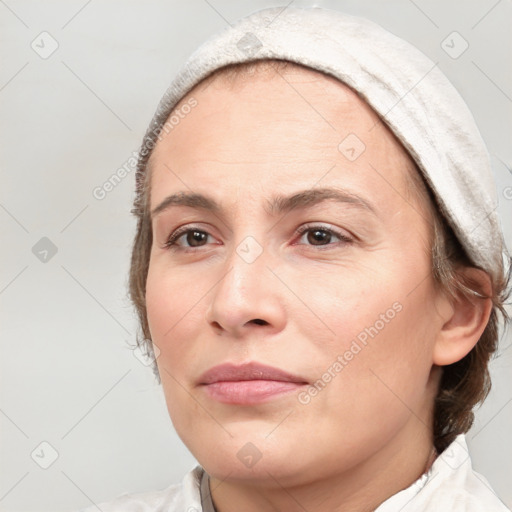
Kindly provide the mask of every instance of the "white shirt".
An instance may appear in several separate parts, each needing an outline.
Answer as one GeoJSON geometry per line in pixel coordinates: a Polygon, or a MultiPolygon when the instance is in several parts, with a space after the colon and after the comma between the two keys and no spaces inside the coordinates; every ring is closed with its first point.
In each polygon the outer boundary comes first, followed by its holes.
{"type": "MultiPolygon", "coordinates": [[[[374,512],[511,512],[498,498],[485,478],[473,470],[464,434],[459,436],[455,440],[435,461],[429,470],[410,486],[389,498],[378,507],[374,512]]],[[[97,512],[99,508],[103,512],[215,512],[209,493],[208,476],[201,466],[197,466],[184,476],[181,484],[174,484],[163,490],[133,494],[125,494],[113,500],[83,509],[79,512],[97,512]]]]}

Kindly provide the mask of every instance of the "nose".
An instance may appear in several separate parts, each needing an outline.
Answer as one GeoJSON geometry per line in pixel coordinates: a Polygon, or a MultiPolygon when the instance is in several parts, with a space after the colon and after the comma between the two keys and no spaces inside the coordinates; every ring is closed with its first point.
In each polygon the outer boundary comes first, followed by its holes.
{"type": "Polygon", "coordinates": [[[284,328],[285,318],[284,297],[280,296],[279,281],[268,267],[269,259],[264,251],[253,261],[245,259],[234,249],[223,270],[223,275],[208,296],[210,301],[206,313],[206,321],[219,335],[229,335],[235,338],[241,338],[257,329],[264,330],[266,334],[278,332],[284,328]]]}

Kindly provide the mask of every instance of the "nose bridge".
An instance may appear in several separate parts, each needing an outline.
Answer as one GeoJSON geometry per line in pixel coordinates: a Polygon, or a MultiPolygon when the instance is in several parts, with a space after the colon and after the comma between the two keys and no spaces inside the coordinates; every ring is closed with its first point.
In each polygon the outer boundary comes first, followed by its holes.
{"type": "Polygon", "coordinates": [[[241,241],[234,244],[226,261],[226,265],[228,272],[225,277],[219,284],[217,296],[222,300],[228,301],[232,307],[242,308],[246,309],[257,304],[261,298],[260,295],[265,287],[265,282],[269,276],[269,272],[266,266],[269,254],[257,240],[252,236],[247,236],[241,241]]]}
{"type": "Polygon", "coordinates": [[[241,242],[236,245],[229,258],[233,276],[233,284],[236,290],[242,294],[246,300],[252,296],[253,299],[257,299],[260,292],[266,287],[265,283],[268,278],[268,269],[266,268],[269,258],[269,251],[264,249],[263,245],[258,242],[254,236],[246,236],[241,242]]]}
{"type": "Polygon", "coordinates": [[[239,242],[235,241],[225,261],[225,273],[213,290],[207,314],[207,319],[210,323],[214,322],[226,330],[239,330],[253,320],[262,320],[266,324],[277,326],[281,323],[280,301],[276,300],[275,278],[267,267],[271,256],[269,250],[264,248],[263,241],[260,243],[255,236],[247,235],[239,242]]]}

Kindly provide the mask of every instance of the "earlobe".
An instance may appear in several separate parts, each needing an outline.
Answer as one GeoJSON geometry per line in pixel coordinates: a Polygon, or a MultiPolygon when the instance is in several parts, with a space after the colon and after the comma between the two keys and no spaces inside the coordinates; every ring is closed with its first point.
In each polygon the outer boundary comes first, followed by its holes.
{"type": "Polygon", "coordinates": [[[492,290],[491,279],[487,273],[477,268],[467,267],[460,271],[464,274],[465,281],[472,284],[471,288],[479,291],[483,298],[475,294],[471,296],[466,296],[459,292],[456,298],[452,299],[452,313],[443,325],[437,336],[433,356],[433,363],[439,366],[444,366],[452,364],[462,359],[473,349],[486,327],[492,310],[492,303],[491,296],[492,290]]]}

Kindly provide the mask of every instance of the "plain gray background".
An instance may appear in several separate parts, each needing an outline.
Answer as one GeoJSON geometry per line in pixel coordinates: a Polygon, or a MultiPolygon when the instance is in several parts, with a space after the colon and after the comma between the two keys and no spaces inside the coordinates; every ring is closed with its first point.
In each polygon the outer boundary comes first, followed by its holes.
{"type": "MultiPolygon", "coordinates": [[[[196,463],[172,429],[161,390],[150,371],[131,351],[137,321],[126,296],[129,259],[135,224],[130,213],[134,184],[133,171],[101,201],[92,192],[128,161],[137,148],[160,97],[187,56],[210,35],[249,12],[279,3],[264,1],[63,0],[43,1],[0,0],[0,90],[2,186],[0,192],[3,257],[0,278],[2,340],[0,424],[2,435],[1,450],[0,511],[63,511],[77,509],[124,493],[161,488],[178,481],[196,463]]],[[[325,6],[368,17],[420,48],[449,76],[472,110],[491,154],[503,226],[510,251],[512,236],[512,122],[511,37],[512,4],[510,0],[449,1],[443,0],[341,1],[294,1],[293,6],[325,6]],[[448,41],[452,55],[445,52],[448,41]]],[[[493,362],[494,390],[485,405],[478,411],[476,423],[468,438],[476,469],[485,475],[502,499],[512,507],[512,438],[512,356],[510,332],[501,342],[501,355],[493,362]]]]}

